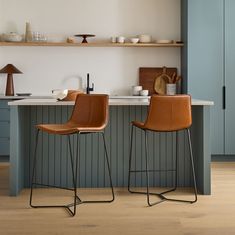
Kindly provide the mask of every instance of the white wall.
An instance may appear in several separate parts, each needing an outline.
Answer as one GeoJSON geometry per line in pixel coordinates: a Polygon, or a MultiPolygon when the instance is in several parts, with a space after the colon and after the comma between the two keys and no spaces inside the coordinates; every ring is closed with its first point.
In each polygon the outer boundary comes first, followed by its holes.
{"type": "MultiPolygon", "coordinates": [[[[2,4],[1,0],[0,1],[0,35],[3,27],[4,22],[3,24],[3,8],[1,4],[2,4]]],[[[2,54],[2,49],[0,46],[0,66],[2,66],[3,57],[2,54]]],[[[1,78],[1,74],[0,77],[0,92],[1,94],[2,86],[3,82],[1,78]]]]}
{"type": "MultiPolygon", "coordinates": [[[[97,35],[96,40],[108,39],[112,36],[121,35],[128,37],[140,34],[150,34],[156,39],[180,39],[180,0],[40,0],[0,0],[0,13],[3,12],[0,17],[0,33],[15,31],[23,34],[25,30],[25,22],[30,21],[33,31],[39,31],[45,33],[50,40],[62,40],[68,36],[80,33],[91,33],[97,35]]],[[[83,87],[85,84],[86,73],[89,72],[91,79],[95,84],[95,92],[106,92],[112,94],[128,94],[130,86],[138,83],[138,68],[143,66],[150,67],[154,67],[166,65],[180,68],[180,49],[176,48],[87,48],[51,47],[6,47],[0,49],[0,68],[8,63],[12,63],[25,74],[14,76],[15,88],[16,92],[31,92],[35,94],[49,94],[51,89],[58,88],[76,88],[80,85],[79,79],[83,78],[83,87]]],[[[4,93],[5,87],[5,75],[0,75],[0,93],[4,93]]]]}

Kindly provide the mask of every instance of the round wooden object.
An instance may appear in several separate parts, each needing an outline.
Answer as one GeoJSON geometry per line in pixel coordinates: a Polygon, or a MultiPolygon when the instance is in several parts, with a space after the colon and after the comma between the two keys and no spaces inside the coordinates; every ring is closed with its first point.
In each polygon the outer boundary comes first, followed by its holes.
{"type": "Polygon", "coordinates": [[[170,82],[168,83],[170,83],[171,79],[167,74],[164,73],[162,74],[155,79],[154,85],[154,89],[157,94],[162,95],[166,94],[166,83],[170,82]]]}

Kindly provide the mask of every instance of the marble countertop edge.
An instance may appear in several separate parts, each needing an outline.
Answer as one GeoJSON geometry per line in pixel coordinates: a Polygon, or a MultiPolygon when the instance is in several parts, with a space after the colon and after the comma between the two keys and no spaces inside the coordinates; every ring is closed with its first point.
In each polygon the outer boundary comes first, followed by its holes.
{"type": "MultiPolygon", "coordinates": [[[[35,98],[31,99],[27,98],[29,99],[24,99],[12,101],[8,102],[8,105],[13,106],[31,106],[36,105],[40,106],[61,105],[74,105],[74,101],[58,101],[55,99],[37,99],[35,98]]],[[[148,97],[140,98],[136,97],[136,98],[120,98],[115,97],[115,98],[110,97],[109,101],[109,105],[112,106],[116,106],[120,105],[125,106],[137,105],[135,106],[142,105],[149,105],[149,99],[148,97]]],[[[192,99],[192,106],[197,105],[210,106],[214,105],[214,102],[197,99],[192,99]]]]}

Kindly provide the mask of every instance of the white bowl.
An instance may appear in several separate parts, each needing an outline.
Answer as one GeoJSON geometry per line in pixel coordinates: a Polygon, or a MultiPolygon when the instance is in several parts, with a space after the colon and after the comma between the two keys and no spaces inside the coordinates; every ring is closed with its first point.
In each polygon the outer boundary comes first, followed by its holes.
{"type": "Polygon", "coordinates": [[[64,99],[67,95],[68,93],[68,89],[63,90],[61,89],[55,89],[53,90],[52,91],[52,97],[55,99],[60,100],[64,99]]]}
{"type": "Polygon", "coordinates": [[[141,90],[140,93],[141,96],[148,96],[149,92],[148,90],[141,90]]]}
{"type": "Polygon", "coordinates": [[[131,43],[134,43],[135,44],[139,42],[139,38],[130,38],[131,43]]]}
{"type": "Polygon", "coordinates": [[[2,40],[8,42],[18,42],[22,41],[22,36],[19,34],[12,32],[8,34],[2,34],[2,40]]]}

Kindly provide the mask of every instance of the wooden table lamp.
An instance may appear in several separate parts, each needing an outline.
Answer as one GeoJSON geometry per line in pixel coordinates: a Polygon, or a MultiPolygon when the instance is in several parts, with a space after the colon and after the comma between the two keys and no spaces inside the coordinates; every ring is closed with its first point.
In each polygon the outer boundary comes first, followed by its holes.
{"type": "Polygon", "coordinates": [[[13,78],[13,74],[22,74],[22,72],[15,67],[15,66],[11,64],[7,64],[5,67],[0,70],[0,73],[4,73],[8,74],[7,77],[7,81],[5,95],[8,96],[14,96],[14,89],[13,78]]]}

